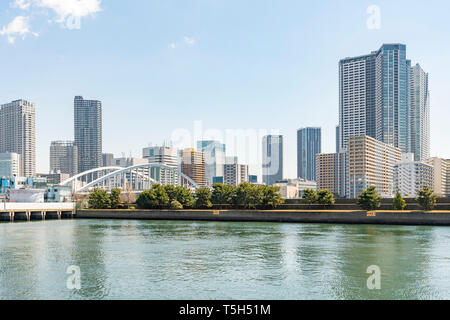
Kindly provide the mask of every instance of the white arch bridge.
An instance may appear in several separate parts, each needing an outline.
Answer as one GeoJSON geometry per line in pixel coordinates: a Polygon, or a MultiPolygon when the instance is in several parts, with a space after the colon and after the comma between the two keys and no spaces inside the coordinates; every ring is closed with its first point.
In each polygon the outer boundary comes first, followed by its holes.
{"type": "Polygon", "coordinates": [[[76,175],[62,182],[60,186],[71,186],[73,191],[77,193],[87,192],[92,189],[98,188],[108,190],[115,188],[121,188],[122,190],[141,191],[149,189],[151,185],[156,183],[164,185],[181,185],[186,187],[195,189],[199,187],[192,179],[176,168],[169,167],[165,165],[159,164],[147,163],[124,168],[115,166],[92,169],[76,175]]]}

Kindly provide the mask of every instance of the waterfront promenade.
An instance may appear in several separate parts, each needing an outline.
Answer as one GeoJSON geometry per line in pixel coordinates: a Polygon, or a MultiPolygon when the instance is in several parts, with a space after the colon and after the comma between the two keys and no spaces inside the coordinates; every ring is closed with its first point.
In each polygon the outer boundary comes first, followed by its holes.
{"type": "Polygon", "coordinates": [[[75,211],[75,203],[13,203],[5,202],[0,204],[0,221],[24,221],[39,220],[54,219],[73,218],[75,211]]]}
{"type": "Polygon", "coordinates": [[[430,211],[426,212],[422,211],[397,211],[389,210],[369,211],[369,212],[358,210],[351,211],[335,210],[77,210],[75,217],[77,219],[121,219],[144,220],[207,221],[248,222],[272,222],[295,223],[315,223],[338,224],[364,224],[397,225],[417,225],[440,226],[450,226],[450,211],[442,210],[430,211]]]}

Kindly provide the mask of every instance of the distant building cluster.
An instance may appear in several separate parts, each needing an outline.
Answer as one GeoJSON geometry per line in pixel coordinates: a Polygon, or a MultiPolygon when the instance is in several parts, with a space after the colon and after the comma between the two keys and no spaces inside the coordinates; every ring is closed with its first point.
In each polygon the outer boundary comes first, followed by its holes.
{"type": "MultiPolygon", "coordinates": [[[[377,50],[365,55],[345,58],[339,61],[339,123],[336,127],[336,153],[322,153],[322,130],[318,127],[300,128],[297,132],[297,178],[286,179],[283,168],[284,156],[284,137],[280,135],[267,135],[262,138],[262,179],[259,183],[278,186],[284,198],[301,198],[305,189],[328,189],[340,198],[354,198],[371,185],[384,197],[392,197],[398,190],[405,196],[416,197],[419,190],[428,185],[440,197],[450,197],[450,160],[430,156],[430,107],[429,76],[418,63],[413,65],[406,55],[406,46],[402,44],[384,44],[377,50]]],[[[111,153],[102,153],[102,102],[98,100],[87,100],[77,95],[74,99],[74,136],[72,141],[52,141],[50,145],[50,164],[49,173],[36,174],[36,160],[35,103],[19,100],[0,105],[0,194],[7,184],[9,189],[32,188],[45,181],[47,186],[56,186],[70,178],[86,172],[92,174],[91,181],[95,179],[99,168],[107,170],[135,167],[137,176],[150,176],[152,180],[164,184],[177,184],[183,175],[199,186],[209,187],[218,182],[236,186],[244,182],[258,183],[258,176],[249,172],[249,165],[239,162],[238,157],[227,155],[226,145],[219,141],[209,140],[197,141],[196,148],[177,149],[169,145],[143,147],[141,158],[125,157],[116,157],[111,153]]],[[[128,172],[114,182],[121,186],[121,179],[133,179],[128,172]]],[[[60,191],[51,190],[52,198],[60,191]]]]}

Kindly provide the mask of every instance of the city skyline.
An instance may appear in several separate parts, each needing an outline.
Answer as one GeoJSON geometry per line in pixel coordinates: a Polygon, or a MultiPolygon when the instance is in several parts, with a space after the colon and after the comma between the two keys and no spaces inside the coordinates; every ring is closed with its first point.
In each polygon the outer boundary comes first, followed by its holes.
{"type": "MultiPolygon", "coordinates": [[[[442,12],[433,11],[434,19],[428,19],[431,8],[420,4],[379,2],[382,20],[380,30],[367,29],[367,4],[350,1],[339,6],[333,3],[300,5],[291,1],[274,9],[265,2],[256,7],[246,4],[239,4],[243,12],[235,14],[240,19],[253,8],[262,17],[274,19],[279,22],[268,28],[261,18],[251,18],[249,22],[241,21],[240,26],[247,26],[252,23],[262,31],[260,36],[255,29],[245,31],[240,38],[241,28],[231,26],[226,34],[204,15],[195,14],[197,9],[213,17],[219,7],[225,14],[232,14],[235,3],[201,4],[197,2],[183,5],[179,12],[184,15],[191,13],[195,16],[183,24],[175,23],[166,34],[167,38],[158,36],[155,27],[164,23],[157,15],[174,8],[175,4],[169,2],[166,6],[146,3],[142,7],[153,19],[139,19],[141,13],[132,11],[136,21],[129,20],[129,32],[141,25],[149,31],[149,40],[128,42],[123,39],[116,43],[102,36],[108,31],[118,31],[112,24],[119,14],[120,5],[105,2],[95,16],[82,17],[80,29],[71,30],[55,25],[42,27],[38,37],[28,36],[24,39],[17,37],[12,45],[5,37],[0,37],[1,58],[12,62],[5,66],[5,72],[12,77],[0,81],[4,93],[2,103],[19,99],[35,102],[37,130],[37,172],[48,172],[49,146],[52,140],[73,140],[71,101],[76,94],[103,101],[104,146],[102,151],[119,155],[123,152],[138,157],[142,148],[150,143],[159,144],[170,137],[174,129],[185,128],[192,131],[194,121],[202,120],[205,127],[224,131],[228,128],[280,129],[285,145],[284,178],[296,177],[296,130],[301,127],[320,126],[323,132],[323,152],[334,152],[335,126],[338,122],[338,61],[344,57],[355,56],[371,51],[384,43],[405,43],[409,54],[430,76],[431,108],[431,155],[450,159],[450,142],[438,138],[446,133],[445,119],[450,116],[447,71],[441,66],[449,50],[442,37],[450,27],[440,24],[442,12]],[[26,81],[20,81],[13,71],[25,67],[30,73],[26,81]],[[431,30],[421,30],[412,17],[420,15],[431,30]],[[225,35],[228,46],[214,38],[216,34],[225,35]],[[313,37],[304,34],[312,27],[318,33],[313,37]],[[395,21],[401,11],[406,17],[400,22],[395,21]],[[330,20],[327,27],[319,27],[325,18],[330,20]],[[427,36],[434,29],[439,28],[439,35],[427,36]],[[348,7],[359,14],[347,16],[348,7]],[[285,13],[284,22],[275,14],[281,12],[285,13]],[[262,34],[270,34],[270,46],[262,34]],[[336,31],[329,27],[336,20],[336,31]],[[436,44],[443,45],[437,50],[431,50],[436,44]],[[127,50],[120,49],[118,44],[126,45],[127,50]],[[122,135],[116,130],[119,125],[123,130],[122,135]],[[226,110],[219,118],[218,110],[226,110]],[[152,130],[146,129],[150,120],[152,130]],[[293,9],[291,14],[287,12],[288,7],[293,9]],[[347,37],[335,37],[340,34],[347,37]]],[[[21,10],[10,8],[7,3],[0,5],[4,12],[0,20],[1,25],[6,26],[21,10]]],[[[143,33],[130,33],[133,40],[138,40],[143,33]]],[[[31,27],[36,27],[35,21],[30,20],[31,27]]]]}

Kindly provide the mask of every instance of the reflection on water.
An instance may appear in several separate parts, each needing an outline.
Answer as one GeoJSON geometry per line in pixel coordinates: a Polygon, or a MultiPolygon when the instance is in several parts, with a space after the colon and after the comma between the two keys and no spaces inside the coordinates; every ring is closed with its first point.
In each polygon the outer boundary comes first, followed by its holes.
{"type": "Polygon", "coordinates": [[[442,227],[421,227],[299,224],[147,221],[94,220],[65,220],[27,223],[0,223],[0,299],[435,299],[450,298],[450,280],[446,275],[450,267],[450,229],[442,227]],[[365,272],[370,264],[381,267],[381,290],[368,290],[366,284],[369,275],[365,272]],[[68,290],[66,269],[73,264],[81,268],[81,290],[68,290]]]}

